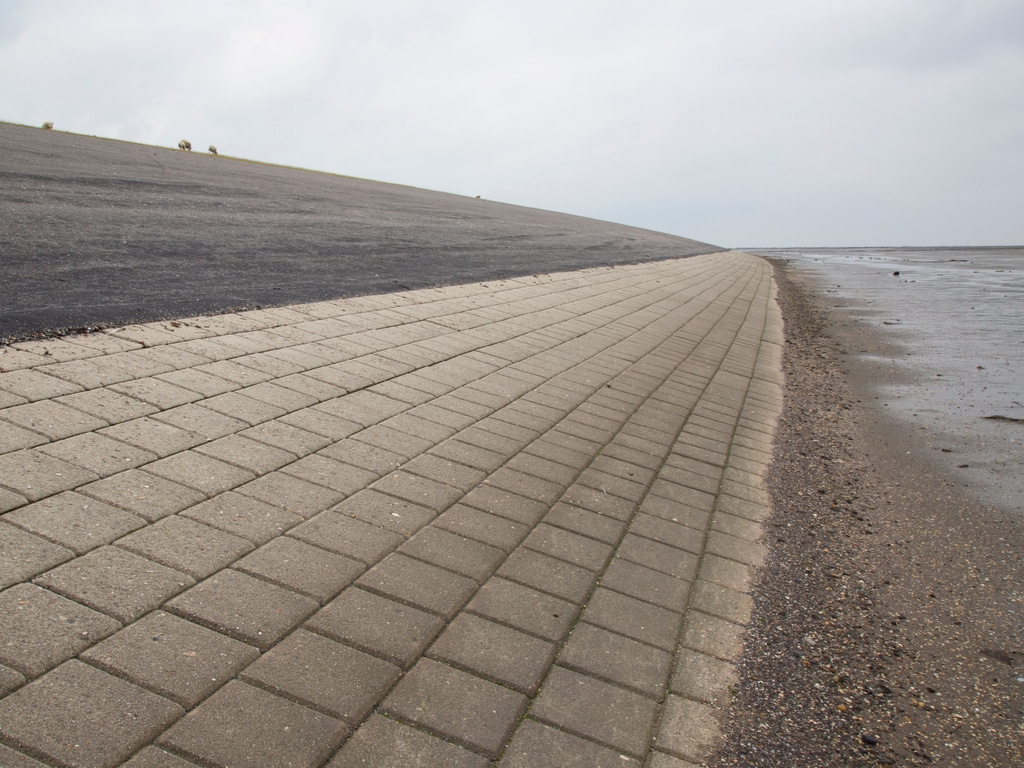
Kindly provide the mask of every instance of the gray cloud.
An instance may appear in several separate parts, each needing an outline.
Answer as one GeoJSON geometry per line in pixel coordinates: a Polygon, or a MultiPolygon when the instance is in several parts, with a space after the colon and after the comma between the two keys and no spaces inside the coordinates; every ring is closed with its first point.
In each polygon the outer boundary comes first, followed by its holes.
{"type": "Polygon", "coordinates": [[[628,223],[727,245],[979,244],[1024,242],[1024,229],[1013,195],[1024,164],[1024,6],[1015,0],[866,0],[856,3],[808,0],[693,2],[686,0],[649,0],[630,7],[602,0],[499,3],[398,0],[372,2],[139,2],[45,0],[5,4],[0,15],[0,92],[4,93],[4,120],[33,124],[53,119],[59,129],[170,146],[186,136],[199,148],[213,142],[227,154],[506,201],[628,223]]]}

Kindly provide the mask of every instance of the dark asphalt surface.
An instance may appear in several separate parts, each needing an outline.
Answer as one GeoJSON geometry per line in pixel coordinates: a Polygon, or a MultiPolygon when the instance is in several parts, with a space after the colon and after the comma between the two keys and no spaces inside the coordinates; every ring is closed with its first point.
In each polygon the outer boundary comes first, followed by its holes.
{"type": "Polygon", "coordinates": [[[526,274],[675,258],[721,250],[717,246],[628,226],[448,194],[297,169],[0,123],[0,342],[78,329],[485,280],[526,274]]]}

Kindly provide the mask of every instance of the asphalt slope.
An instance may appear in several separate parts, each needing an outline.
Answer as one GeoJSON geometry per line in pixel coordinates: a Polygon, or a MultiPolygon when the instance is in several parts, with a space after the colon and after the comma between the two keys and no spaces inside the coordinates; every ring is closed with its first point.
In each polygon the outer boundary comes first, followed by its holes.
{"type": "Polygon", "coordinates": [[[443,193],[304,170],[0,123],[0,341],[57,334],[70,330],[501,278],[527,274],[684,257],[723,249],[697,241],[606,222],[443,193]]]}

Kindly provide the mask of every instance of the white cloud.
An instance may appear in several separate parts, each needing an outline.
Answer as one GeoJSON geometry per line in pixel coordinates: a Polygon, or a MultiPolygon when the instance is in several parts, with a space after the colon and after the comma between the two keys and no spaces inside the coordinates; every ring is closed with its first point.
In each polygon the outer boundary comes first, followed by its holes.
{"type": "Polygon", "coordinates": [[[982,243],[1024,241],[1024,227],[1004,202],[1024,167],[1024,6],[1016,0],[779,0],[775,2],[648,0],[629,6],[605,0],[521,0],[515,3],[403,0],[308,2],[137,2],[43,0],[5,4],[0,14],[0,83],[6,120],[35,124],[51,119],[62,129],[172,146],[184,136],[200,147],[212,142],[229,154],[486,197],[635,224],[726,244],[982,243]]]}

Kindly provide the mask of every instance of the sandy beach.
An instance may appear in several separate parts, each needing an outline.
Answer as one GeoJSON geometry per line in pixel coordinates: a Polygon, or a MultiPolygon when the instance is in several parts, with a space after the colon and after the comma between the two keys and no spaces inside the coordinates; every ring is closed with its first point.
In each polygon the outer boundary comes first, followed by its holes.
{"type": "MultiPolygon", "coordinates": [[[[720,766],[860,766],[889,765],[1012,766],[1024,763],[1021,611],[1024,574],[1019,555],[1022,532],[1020,516],[977,502],[959,480],[955,483],[913,432],[884,412],[851,362],[837,314],[825,315],[820,294],[795,266],[774,262],[786,328],[786,401],[768,481],[775,511],[766,528],[771,554],[755,591],[755,605],[720,766]]],[[[884,339],[860,335],[858,344],[882,346],[884,339]]]]}

